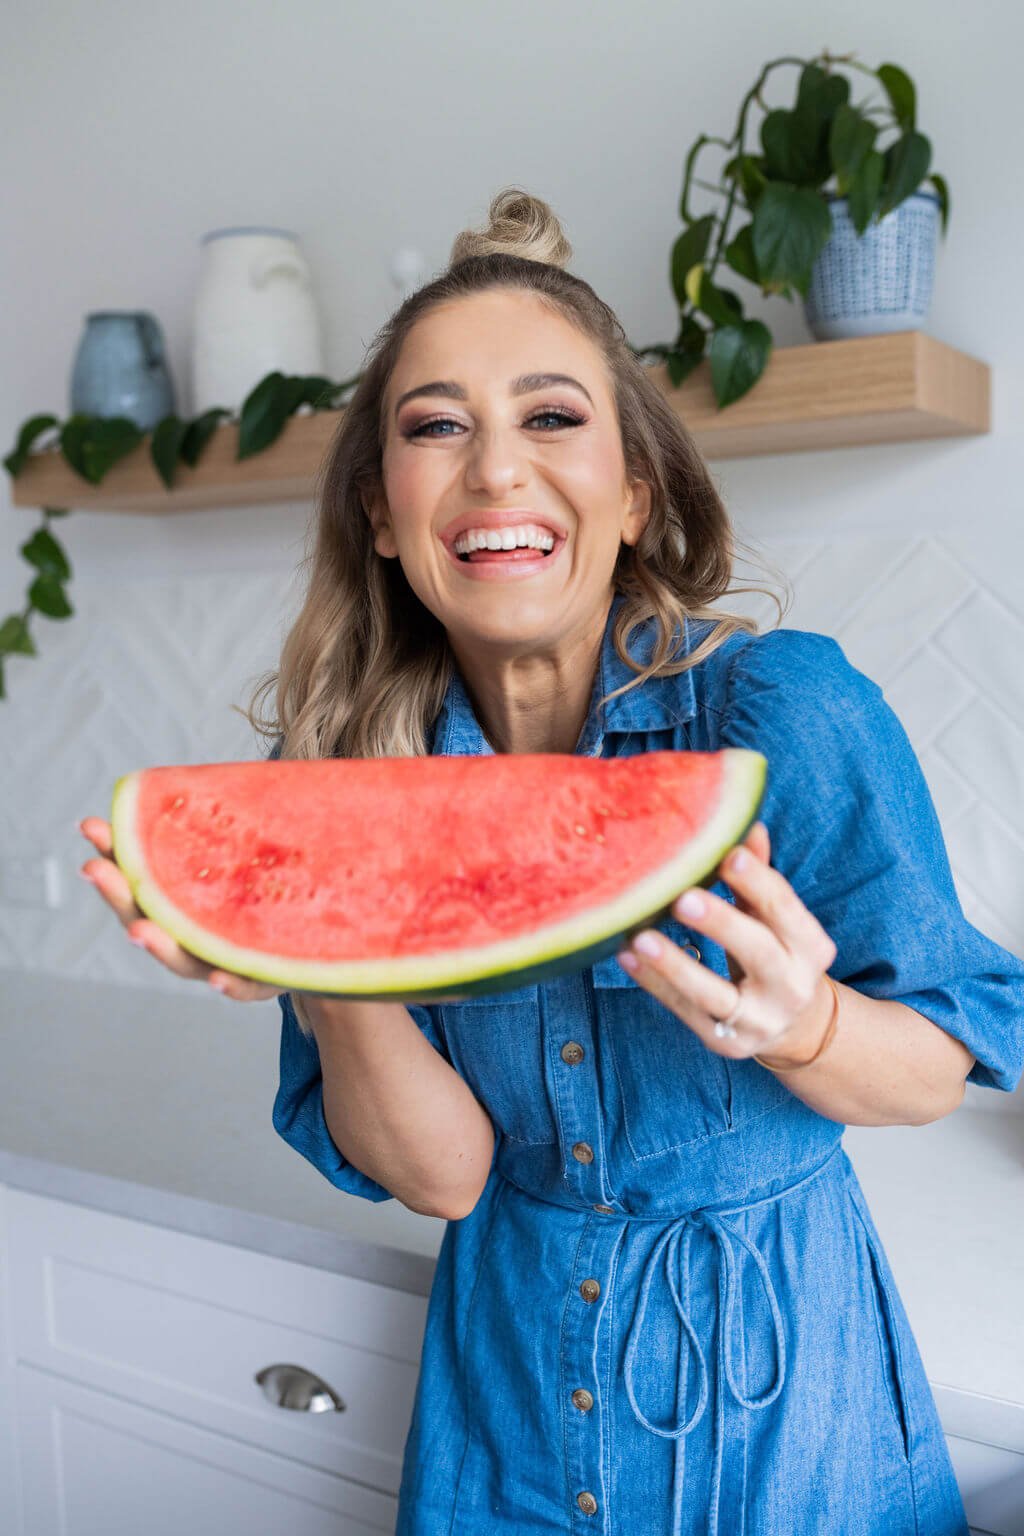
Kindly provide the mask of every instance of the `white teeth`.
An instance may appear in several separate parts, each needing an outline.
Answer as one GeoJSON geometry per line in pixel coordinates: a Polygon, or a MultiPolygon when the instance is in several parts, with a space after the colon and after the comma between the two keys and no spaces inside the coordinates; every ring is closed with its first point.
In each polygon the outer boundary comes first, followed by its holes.
{"type": "Polygon", "coordinates": [[[550,532],[535,525],[498,529],[471,529],[459,535],[454,544],[456,554],[466,554],[478,549],[509,550],[519,547],[528,547],[551,551],[556,540],[550,532]]]}

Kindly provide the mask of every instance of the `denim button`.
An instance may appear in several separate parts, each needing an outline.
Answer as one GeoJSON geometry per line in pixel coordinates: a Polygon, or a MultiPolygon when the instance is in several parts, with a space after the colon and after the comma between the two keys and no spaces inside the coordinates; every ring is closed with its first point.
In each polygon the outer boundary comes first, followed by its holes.
{"type": "Polygon", "coordinates": [[[587,1164],[592,1163],[594,1156],[593,1150],[590,1145],[584,1141],[580,1141],[573,1145],[572,1150],[572,1154],[579,1162],[587,1164]]]}
{"type": "Polygon", "coordinates": [[[587,1278],[581,1284],[579,1288],[582,1296],[588,1303],[594,1301],[600,1293],[600,1284],[594,1278],[587,1278]]]}
{"type": "Polygon", "coordinates": [[[585,1053],[583,1047],[576,1041],[570,1039],[561,1049],[560,1053],[563,1060],[569,1064],[578,1064],[583,1058],[585,1053]]]}
{"type": "Polygon", "coordinates": [[[603,1204],[596,1204],[592,1207],[595,1212],[614,1214],[614,1208],[603,1204]]]}
{"type": "Polygon", "coordinates": [[[597,1502],[593,1495],[588,1491],[583,1491],[577,1495],[577,1502],[582,1511],[587,1514],[592,1514],[596,1513],[598,1507],[597,1502]]]}
{"type": "Polygon", "coordinates": [[[573,1391],[572,1396],[573,1403],[580,1411],[587,1412],[592,1408],[594,1400],[592,1394],[586,1389],[581,1388],[573,1391]]]}

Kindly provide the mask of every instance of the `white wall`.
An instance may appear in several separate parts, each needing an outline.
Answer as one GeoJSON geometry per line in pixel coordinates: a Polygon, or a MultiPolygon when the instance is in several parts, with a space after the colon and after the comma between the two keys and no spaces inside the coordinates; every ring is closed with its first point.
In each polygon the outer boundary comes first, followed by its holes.
{"type": "MultiPolygon", "coordinates": [[[[397,300],[387,270],[398,246],[418,246],[431,274],[445,265],[454,233],[481,218],[499,186],[520,183],[553,203],[576,250],[573,265],[617,310],[633,343],[672,339],[676,314],[667,276],[685,150],[698,131],[731,134],[740,97],[768,57],[854,49],[866,63],[900,62],[918,83],[919,121],[952,188],[952,218],[927,329],[993,365],[994,433],[986,438],[751,459],[714,466],[741,533],[788,573],[797,597],[784,622],[836,635],[853,662],[881,683],[912,737],[939,809],[961,898],[970,919],[1015,953],[1024,952],[1024,622],[1021,417],[1024,340],[1017,276],[1024,220],[1015,188],[1022,14],[1006,3],[907,4],[721,0],[706,8],[668,3],[411,3],[179,3],[174,6],[17,0],[5,29],[0,143],[7,237],[0,247],[0,437],[7,452],[23,419],[43,409],[68,414],[68,377],[86,311],[104,307],[152,309],[164,328],[182,410],[187,396],[190,308],[204,230],[261,221],[298,231],[325,319],[327,372],[338,380],[359,368],[365,346],[397,300]]],[[[293,584],[310,508],[300,505],[149,518],[76,512],[58,528],[74,565],[72,620],[32,622],[40,657],[7,662],[8,699],[0,703],[3,850],[56,857],[66,877],[58,911],[0,905],[0,966],[195,992],[126,943],[110,912],[73,872],[90,852],[75,826],[83,814],[107,814],[114,777],[139,765],[253,756],[251,732],[230,707],[275,657],[297,594],[293,584]]],[[[7,476],[0,483],[0,615],[21,607],[29,570],[16,553],[38,516],[10,506],[7,476]]],[[[799,309],[778,300],[751,306],[769,320],[780,345],[809,339],[799,309]]],[[[1024,1099],[971,1087],[970,1102],[991,1109],[1024,1108],[1024,1099]]],[[[771,623],[774,608],[746,598],[729,603],[771,623]]],[[[786,104],[794,72],[771,99],[786,104]]]]}

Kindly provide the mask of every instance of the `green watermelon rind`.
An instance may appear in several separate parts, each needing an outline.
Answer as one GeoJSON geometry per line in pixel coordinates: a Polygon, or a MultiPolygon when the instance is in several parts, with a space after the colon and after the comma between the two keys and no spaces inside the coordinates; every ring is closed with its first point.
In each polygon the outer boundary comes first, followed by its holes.
{"type": "Polygon", "coordinates": [[[525,987],[585,968],[620,951],[636,932],[670,918],[672,905],[686,887],[713,885],[725,853],[742,840],[757,818],[766,787],[768,761],[759,751],[724,747],[722,789],[718,806],[684,848],[608,902],[513,940],[464,950],[449,950],[437,956],[414,955],[404,959],[332,962],[317,962],[240,947],[209,932],[176,906],[150,878],[134,827],[138,791],[145,769],[124,775],[115,781],[111,812],[113,852],[140,910],[174,938],[181,947],[210,966],[281,988],[328,997],[425,1002],[490,995],[525,987]]]}

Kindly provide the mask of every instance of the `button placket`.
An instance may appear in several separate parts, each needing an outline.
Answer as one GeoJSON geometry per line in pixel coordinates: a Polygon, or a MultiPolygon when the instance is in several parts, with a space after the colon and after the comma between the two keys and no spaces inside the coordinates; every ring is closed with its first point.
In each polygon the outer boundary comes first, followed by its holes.
{"type": "Polygon", "coordinates": [[[601,1332],[602,1317],[618,1244],[622,1236],[622,1224],[589,1217],[577,1242],[574,1264],[569,1278],[570,1292],[562,1320],[559,1385],[568,1406],[565,1422],[568,1485],[575,1501],[574,1518],[581,1512],[588,1519],[574,1519],[574,1527],[593,1532],[605,1529],[605,1493],[608,1481],[608,1433],[601,1407],[609,1400],[611,1363],[608,1345],[601,1332]]]}
{"type": "Polygon", "coordinates": [[[602,1121],[594,1063],[593,1014],[583,977],[579,974],[555,980],[548,989],[542,989],[542,1010],[548,1015],[545,1033],[550,1042],[548,1061],[553,1084],[559,1143],[562,1150],[562,1175],[565,1188],[589,1207],[607,1199],[600,1134],[602,1121]],[[573,1020],[573,1039],[556,1038],[551,1023],[556,1018],[573,1020]],[[569,1060],[579,1052],[580,1061],[569,1060]]]}

